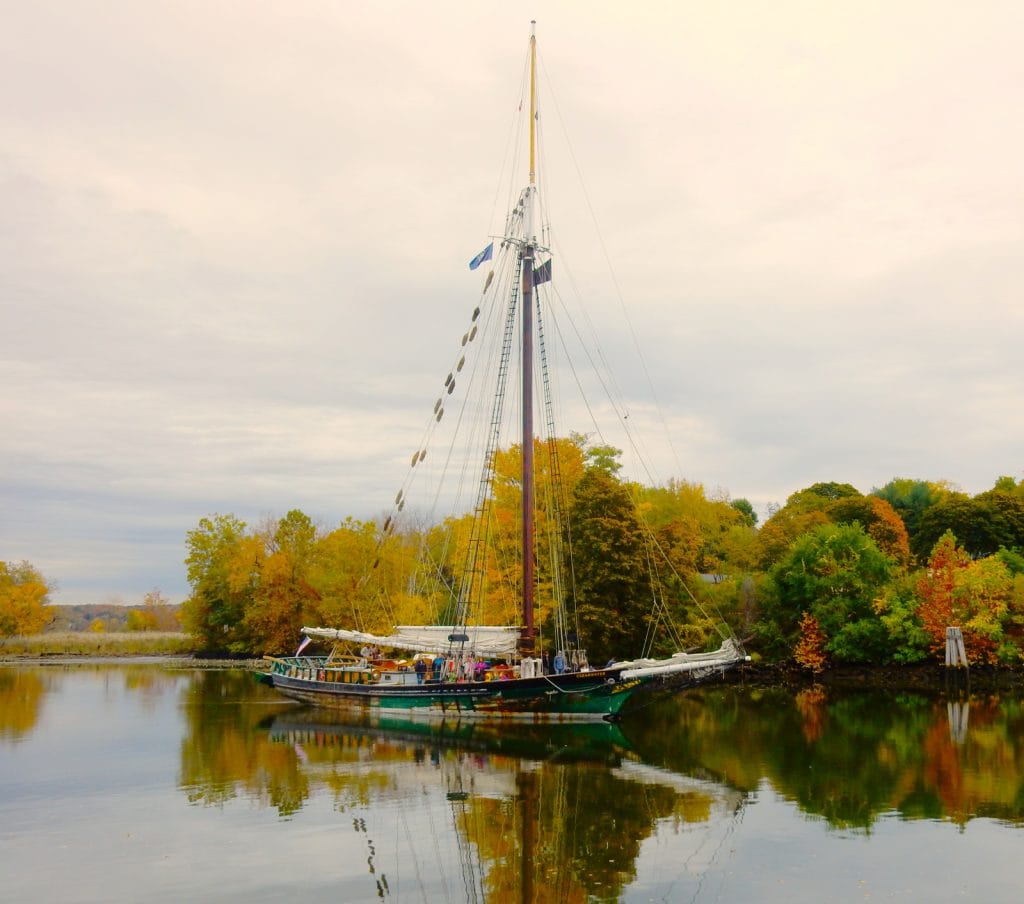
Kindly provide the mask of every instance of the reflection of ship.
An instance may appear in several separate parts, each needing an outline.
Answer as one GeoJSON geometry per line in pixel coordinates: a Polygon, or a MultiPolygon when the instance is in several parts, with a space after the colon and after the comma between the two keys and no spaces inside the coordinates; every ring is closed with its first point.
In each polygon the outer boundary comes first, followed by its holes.
{"type": "Polygon", "coordinates": [[[574,761],[591,761],[617,765],[629,751],[629,742],[618,725],[604,722],[563,725],[506,724],[502,722],[454,719],[443,721],[411,719],[379,714],[374,711],[340,711],[318,708],[298,708],[273,716],[269,726],[272,739],[304,743],[333,743],[341,740],[424,745],[537,760],[574,761]]]}
{"type": "Polygon", "coordinates": [[[307,708],[280,713],[266,722],[271,742],[293,748],[296,765],[310,785],[335,796],[334,808],[353,814],[352,824],[362,837],[374,892],[383,899],[411,881],[417,885],[416,898],[479,901],[575,901],[615,899],[637,878],[637,862],[643,842],[669,824],[675,846],[689,830],[696,859],[679,868],[688,873],[708,868],[708,856],[721,848],[713,842],[731,832],[744,795],[724,786],[639,762],[620,724],[530,725],[474,720],[437,722],[307,708]]]}
{"type": "MultiPolygon", "coordinates": [[[[431,590],[421,596],[429,624],[393,625],[398,616],[389,602],[387,617],[393,626],[381,632],[360,626],[359,604],[350,599],[351,619],[344,628],[303,627],[305,637],[335,643],[332,655],[274,658],[263,679],[289,697],[326,706],[379,708],[449,717],[454,715],[558,721],[615,718],[638,690],[699,685],[743,661],[741,645],[724,631],[719,649],[705,652],[683,651],[678,633],[671,630],[663,585],[683,584],[660,542],[648,531],[641,541],[642,525],[608,513],[618,504],[617,464],[586,469],[594,491],[587,506],[593,537],[591,591],[583,591],[583,530],[570,531],[572,501],[555,431],[552,357],[544,331],[558,332],[550,243],[537,178],[536,41],[530,34],[529,93],[521,110],[529,109],[529,180],[513,203],[498,247],[493,241],[470,264],[471,270],[489,260],[492,268],[455,363],[428,421],[429,436],[440,421],[456,384],[488,388],[494,395],[478,409],[491,414],[476,419],[466,412],[479,408],[467,401],[457,416],[462,439],[445,454],[482,470],[477,481],[461,469],[448,480],[473,489],[471,524],[461,537],[446,539],[439,545],[460,551],[451,561],[428,555],[431,590]],[[499,475],[497,465],[514,402],[518,367],[519,419],[514,426],[520,466],[514,478],[499,475]],[[413,671],[412,653],[439,663],[430,673],[413,671]],[[651,574],[645,582],[634,584],[629,572],[648,561],[651,574]],[[507,512],[498,510],[497,493],[502,486],[511,494],[507,512]],[[401,650],[398,661],[356,650],[401,650]],[[467,354],[474,339],[494,354],[467,354]],[[637,553],[631,561],[608,552],[628,547],[637,553]],[[607,623],[626,621],[631,627],[616,634],[607,623]],[[543,646],[552,657],[551,668],[543,666],[543,646]],[[586,649],[588,633],[595,664],[591,667],[586,649]],[[664,645],[654,647],[655,634],[665,635],[664,645]],[[546,630],[540,613],[549,607],[546,630]],[[538,477],[546,470],[548,487],[538,477]]],[[[383,522],[382,537],[389,537],[406,502],[408,484],[396,495],[394,513],[383,522]]],[[[426,446],[413,452],[409,481],[422,472],[426,446]]],[[[381,566],[381,556],[373,556],[363,580],[381,566]]],[[[612,407],[620,427],[627,424],[616,403],[612,407]]],[[[595,364],[592,346],[585,356],[595,364]]]]}

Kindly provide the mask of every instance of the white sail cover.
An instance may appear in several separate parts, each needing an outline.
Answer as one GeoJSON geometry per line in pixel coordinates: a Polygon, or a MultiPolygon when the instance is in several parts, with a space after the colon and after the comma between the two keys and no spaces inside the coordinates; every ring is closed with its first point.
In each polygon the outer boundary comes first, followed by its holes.
{"type": "Polygon", "coordinates": [[[622,679],[660,675],[666,675],[690,671],[697,671],[704,668],[723,668],[748,659],[733,639],[725,639],[718,650],[705,653],[692,653],[680,652],[669,658],[663,659],[643,659],[615,662],[614,667],[623,669],[621,675],[622,679]]]}
{"type": "Polygon", "coordinates": [[[379,635],[343,629],[303,627],[302,634],[312,638],[360,643],[420,652],[441,652],[455,645],[468,652],[487,657],[496,656],[510,656],[516,653],[520,631],[519,627],[493,626],[396,626],[390,635],[379,635]]]}

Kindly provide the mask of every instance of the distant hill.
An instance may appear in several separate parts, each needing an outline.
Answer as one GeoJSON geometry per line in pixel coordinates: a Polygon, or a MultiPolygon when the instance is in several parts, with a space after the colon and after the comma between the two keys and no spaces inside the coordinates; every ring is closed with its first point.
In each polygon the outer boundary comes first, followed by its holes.
{"type": "Polygon", "coordinates": [[[50,607],[55,617],[43,632],[90,631],[97,620],[102,621],[105,631],[130,631],[129,615],[132,611],[143,613],[153,613],[155,622],[154,627],[160,630],[181,630],[178,618],[181,606],[169,604],[156,607],[138,606],[126,606],[110,604],[83,604],[81,605],[54,605],[50,607]]]}

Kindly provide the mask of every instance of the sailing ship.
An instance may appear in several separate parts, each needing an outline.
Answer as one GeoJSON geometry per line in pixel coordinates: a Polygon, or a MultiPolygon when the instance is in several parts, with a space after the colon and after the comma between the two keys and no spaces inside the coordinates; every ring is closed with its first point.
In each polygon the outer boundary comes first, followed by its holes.
{"type": "MultiPolygon", "coordinates": [[[[448,616],[429,626],[399,626],[386,633],[331,627],[303,627],[305,639],[294,657],[268,657],[269,667],[260,677],[287,696],[310,703],[339,707],[360,707],[419,716],[520,718],[541,721],[615,719],[638,690],[688,687],[720,675],[746,658],[738,641],[724,631],[720,648],[705,652],[680,651],[665,658],[647,654],[594,667],[570,619],[555,618],[548,637],[539,637],[535,605],[539,581],[536,565],[538,507],[536,485],[534,408],[535,366],[540,374],[548,442],[555,442],[548,367],[544,342],[542,292],[551,290],[552,260],[539,220],[537,166],[537,57],[535,27],[531,27],[529,50],[529,177],[513,203],[502,233],[470,262],[470,270],[494,260],[469,329],[462,337],[461,349],[473,342],[487,317],[481,318],[481,307],[489,297],[497,348],[496,384],[482,447],[483,472],[478,482],[463,576],[448,581],[448,616]],[[519,446],[521,464],[517,482],[521,497],[518,536],[522,553],[515,591],[522,604],[512,624],[481,624],[476,604],[485,596],[485,543],[495,529],[487,524],[494,507],[495,461],[499,451],[507,386],[517,364],[520,381],[519,446]],[[301,655],[311,640],[331,643],[327,655],[301,655]],[[493,282],[505,289],[487,295],[493,282]]],[[[544,580],[557,609],[572,595],[560,577],[544,580]]],[[[467,360],[461,353],[444,383],[444,393],[451,396],[467,360]]],[[[445,394],[436,401],[429,422],[440,423],[445,412],[445,394]]],[[[395,521],[389,515],[381,530],[382,540],[394,532],[395,521]]],[[[407,502],[404,489],[395,499],[395,518],[407,502]]],[[[413,453],[411,468],[424,462],[425,447],[413,453]]],[[[551,574],[560,571],[559,554],[552,554],[551,574]]],[[[565,535],[564,527],[550,533],[565,535]]]]}

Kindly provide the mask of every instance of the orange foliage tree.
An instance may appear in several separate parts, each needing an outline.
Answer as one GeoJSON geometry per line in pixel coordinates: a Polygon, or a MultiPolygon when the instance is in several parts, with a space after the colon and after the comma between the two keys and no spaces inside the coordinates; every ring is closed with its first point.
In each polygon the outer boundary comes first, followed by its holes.
{"type": "Polygon", "coordinates": [[[968,660],[972,664],[993,664],[1001,658],[1010,658],[1016,651],[1003,630],[1009,614],[1013,580],[1006,566],[995,557],[974,561],[956,542],[955,536],[947,531],[934,547],[928,566],[918,582],[919,614],[923,628],[929,637],[933,652],[943,653],[947,626],[958,626],[962,629],[968,660]]]}
{"type": "Polygon", "coordinates": [[[858,496],[839,499],[827,508],[827,514],[837,524],[848,524],[859,522],[880,549],[901,566],[909,563],[911,555],[907,530],[902,519],[889,502],[874,496],[858,496]]]}
{"type": "Polygon", "coordinates": [[[794,657],[798,664],[817,674],[823,671],[828,662],[828,656],[826,650],[827,638],[818,621],[810,612],[804,612],[799,623],[799,636],[794,651],[794,657]]]}

